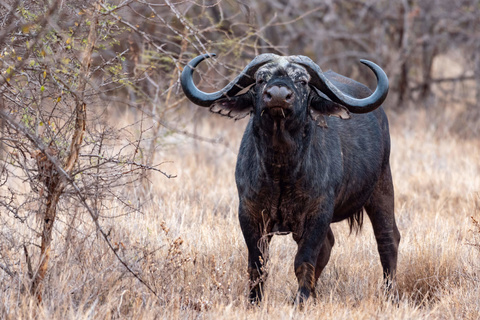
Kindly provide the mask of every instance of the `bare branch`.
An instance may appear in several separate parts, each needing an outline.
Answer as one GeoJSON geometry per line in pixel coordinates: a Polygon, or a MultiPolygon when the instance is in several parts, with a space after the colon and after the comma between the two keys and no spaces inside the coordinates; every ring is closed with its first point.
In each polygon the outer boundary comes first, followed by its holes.
{"type": "MultiPolygon", "coordinates": [[[[149,170],[156,171],[162,174],[166,177],[170,179],[172,178],[176,178],[178,176],[168,174],[161,170],[155,167],[157,167],[167,162],[162,162],[156,165],[151,166],[127,160],[125,161],[117,160],[112,158],[106,159],[103,157],[99,155],[93,154],[81,154],[78,156],[83,157],[96,158],[104,160],[105,161],[101,164],[97,164],[99,166],[106,163],[112,162],[110,163],[125,164],[132,165],[138,168],[127,171],[119,174],[126,174],[135,170],[149,170]]],[[[74,173],[78,175],[78,172],[74,173]]]]}

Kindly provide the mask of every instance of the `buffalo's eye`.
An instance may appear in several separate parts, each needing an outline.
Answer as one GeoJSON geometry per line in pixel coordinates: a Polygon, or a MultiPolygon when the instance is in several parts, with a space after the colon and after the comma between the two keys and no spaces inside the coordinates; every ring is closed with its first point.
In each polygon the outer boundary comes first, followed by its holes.
{"type": "Polygon", "coordinates": [[[299,83],[303,86],[306,86],[308,82],[306,80],[302,79],[303,80],[299,80],[298,83],[299,83]]]}

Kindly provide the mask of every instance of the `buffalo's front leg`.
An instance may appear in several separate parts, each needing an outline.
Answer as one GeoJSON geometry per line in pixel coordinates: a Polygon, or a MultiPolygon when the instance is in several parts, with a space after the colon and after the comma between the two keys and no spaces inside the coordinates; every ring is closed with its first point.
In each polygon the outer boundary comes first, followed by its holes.
{"type": "Polygon", "coordinates": [[[319,214],[308,221],[310,222],[306,225],[301,238],[294,238],[298,245],[298,250],[296,255],[294,264],[295,272],[298,282],[299,287],[297,292],[296,303],[301,306],[308,298],[311,295],[315,296],[316,270],[317,268],[318,276],[321,271],[328,261],[329,256],[332,244],[330,246],[330,240],[329,238],[326,244],[323,244],[330,229],[329,224],[330,220],[328,219],[329,215],[319,214]],[[322,250],[323,247],[328,257],[319,260],[319,255],[322,250]],[[325,264],[325,265],[316,267],[318,260],[325,264]]]}
{"type": "Polygon", "coordinates": [[[316,262],[315,271],[315,283],[317,282],[322,272],[326,266],[330,258],[331,252],[335,242],[334,234],[329,226],[327,234],[324,240],[319,254],[316,262]]]}
{"type": "Polygon", "coordinates": [[[263,292],[263,288],[267,275],[265,267],[268,259],[268,246],[272,236],[267,234],[270,232],[265,224],[262,220],[246,211],[240,206],[239,214],[239,218],[242,231],[248,250],[248,268],[250,291],[249,296],[249,300],[252,304],[261,301],[263,292]]]}

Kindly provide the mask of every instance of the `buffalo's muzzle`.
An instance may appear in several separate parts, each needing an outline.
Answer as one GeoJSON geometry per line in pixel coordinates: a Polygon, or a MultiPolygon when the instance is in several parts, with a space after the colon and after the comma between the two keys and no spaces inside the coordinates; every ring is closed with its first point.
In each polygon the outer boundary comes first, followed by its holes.
{"type": "Polygon", "coordinates": [[[265,107],[270,108],[283,108],[287,109],[290,108],[294,101],[294,95],[293,91],[288,88],[284,86],[279,86],[275,85],[266,88],[263,93],[263,100],[265,104],[265,107]]]}

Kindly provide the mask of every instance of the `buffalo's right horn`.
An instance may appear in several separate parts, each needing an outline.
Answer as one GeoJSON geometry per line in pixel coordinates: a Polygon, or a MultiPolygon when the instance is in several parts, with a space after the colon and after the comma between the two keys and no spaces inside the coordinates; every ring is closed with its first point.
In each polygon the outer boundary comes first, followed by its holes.
{"type": "Polygon", "coordinates": [[[333,101],[345,106],[350,112],[357,113],[367,113],[372,111],[379,107],[386,98],[389,88],[388,78],[383,70],[379,66],[372,62],[367,60],[359,60],[364,64],[370,68],[374,73],[377,79],[377,87],[371,96],[362,99],[358,99],[345,94],[326,78],[319,66],[306,56],[293,56],[289,59],[295,63],[299,64],[306,68],[311,77],[310,84],[317,88],[329,97],[333,101]]]}
{"type": "Polygon", "coordinates": [[[242,90],[255,82],[254,74],[262,66],[271,61],[277,56],[273,54],[262,54],[253,59],[235,79],[219,91],[211,93],[206,93],[198,89],[193,82],[193,74],[194,70],[200,62],[215,55],[212,53],[208,53],[196,57],[187,64],[181,74],[180,81],[183,90],[188,99],[199,106],[208,107],[212,105],[216,101],[221,98],[232,97],[242,90]]]}

